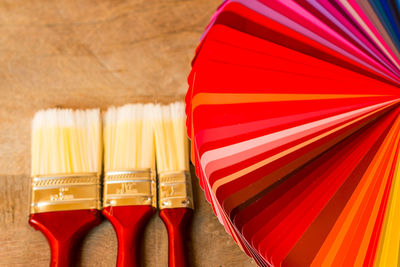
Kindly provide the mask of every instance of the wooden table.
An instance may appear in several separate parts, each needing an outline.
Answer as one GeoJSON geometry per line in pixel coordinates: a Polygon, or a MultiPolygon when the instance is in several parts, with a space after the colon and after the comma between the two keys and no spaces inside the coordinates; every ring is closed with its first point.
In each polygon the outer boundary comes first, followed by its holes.
{"type": "MultiPolygon", "coordinates": [[[[30,154],[30,123],[34,112],[42,108],[57,107],[89,108],[98,107],[104,109],[112,105],[119,105],[131,102],[148,101],[167,102],[183,98],[187,88],[186,79],[195,48],[210,17],[220,3],[220,0],[134,0],[130,1],[114,0],[6,0],[0,1],[0,266],[47,266],[49,261],[49,249],[44,236],[28,225],[30,154]]],[[[205,199],[194,177],[196,207],[188,252],[193,266],[254,266],[253,262],[237,247],[213,214],[210,206],[205,199]]],[[[84,241],[78,265],[83,266],[115,266],[117,244],[115,234],[110,224],[105,220],[101,225],[92,231],[84,241]]],[[[167,266],[167,235],[162,222],[158,216],[154,216],[145,233],[143,260],[145,266],[167,266]]]]}

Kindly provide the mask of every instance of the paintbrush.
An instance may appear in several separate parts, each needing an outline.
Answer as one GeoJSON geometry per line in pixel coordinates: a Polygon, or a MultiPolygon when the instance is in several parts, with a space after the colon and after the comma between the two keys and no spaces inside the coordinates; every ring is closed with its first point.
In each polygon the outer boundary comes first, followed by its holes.
{"type": "Polygon", "coordinates": [[[32,186],[30,216],[29,222],[35,229],[39,230],[46,236],[51,248],[51,266],[65,267],[74,265],[74,256],[81,240],[90,229],[101,222],[100,206],[101,139],[101,129],[100,114],[98,109],[86,110],[56,109],[49,109],[37,112],[34,117],[32,125],[32,186]]]}
{"type": "Polygon", "coordinates": [[[117,108],[110,107],[104,115],[104,166],[105,170],[103,200],[104,206],[103,213],[112,224],[116,232],[118,240],[118,249],[117,266],[140,266],[139,254],[140,250],[140,241],[144,227],[155,211],[156,203],[155,159],[154,150],[153,123],[153,105],[132,104],[117,108]]]}
{"type": "Polygon", "coordinates": [[[189,168],[189,161],[188,140],[186,135],[185,112],[185,107],[183,103],[177,102],[172,104],[164,106],[158,105],[155,108],[155,121],[154,126],[155,130],[156,152],[156,156],[158,179],[158,202],[160,211],[160,215],[168,231],[169,243],[169,266],[187,266],[187,261],[184,250],[184,242],[188,224],[192,216],[193,210],[193,196],[189,168]]]}

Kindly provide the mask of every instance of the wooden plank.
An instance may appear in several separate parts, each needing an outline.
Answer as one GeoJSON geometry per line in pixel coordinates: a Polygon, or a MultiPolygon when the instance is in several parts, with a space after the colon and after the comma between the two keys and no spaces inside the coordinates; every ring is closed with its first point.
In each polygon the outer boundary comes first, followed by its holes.
{"type": "MultiPolygon", "coordinates": [[[[30,122],[34,112],[39,109],[58,106],[78,108],[105,107],[132,102],[145,102],[152,101],[165,102],[182,99],[187,88],[186,79],[195,48],[210,17],[219,4],[220,0],[136,0],[128,1],[106,0],[55,1],[45,0],[7,0],[0,2],[0,245],[0,266],[47,266],[49,261],[49,248],[44,237],[28,225],[30,154],[30,122]]],[[[189,255],[193,266],[254,266],[253,262],[237,247],[214,216],[196,180],[194,179],[196,207],[191,233],[189,255]]],[[[117,244],[111,225],[105,221],[90,233],[84,242],[79,261],[80,266],[115,266],[117,244]]],[[[143,258],[145,266],[167,266],[167,236],[162,221],[155,215],[145,231],[143,258]]]]}

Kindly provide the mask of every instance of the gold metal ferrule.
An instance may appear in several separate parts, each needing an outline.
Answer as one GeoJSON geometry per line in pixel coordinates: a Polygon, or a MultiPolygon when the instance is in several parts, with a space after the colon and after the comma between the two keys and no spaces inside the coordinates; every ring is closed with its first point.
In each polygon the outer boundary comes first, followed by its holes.
{"type": "Polygon", "coordinates": [[[113,206],[142,205],[151,205],[156,207],[156,179],[155,172],[150,169],[141,169],[137,170],[115,171],[106,173],[104,177],[104,187],[103,202],[104,207],[113,206]]]}
{"type": "Polygon", "coordinates": [[[159,189],[158,193],[159,197],[159,209],[172,208],[189,208],[194,209],[193,194],[190,173],[187,171],[182,171],[178,172],[169,172],[159,173],[159,189]]]}
{"type": "Polygon", "coordinates": [[[66,174],[42,176],[36,176],[32,178],[31,208],[30,209],[31,213],[35,213],[57,211],[77,210],[84,209],[101,209],[100,186],[100,175],[96,173],[82,173],[80,174],[66,174]]]}

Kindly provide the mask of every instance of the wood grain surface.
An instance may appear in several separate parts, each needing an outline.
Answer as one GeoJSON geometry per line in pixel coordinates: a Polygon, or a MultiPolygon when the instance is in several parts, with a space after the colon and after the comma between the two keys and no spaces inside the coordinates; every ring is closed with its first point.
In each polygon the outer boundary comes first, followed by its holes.
{"type": "MultiPolygon", "coordinates": [[[[98,107],[104,109],[110,106],[140,101],[145,102],[153,101],[166,102],[183,98],[187,88],[186,81],[195,47],[211,15],[220,4],[220,0],[66,0],[2,0],[0,4],[0,266],[47,266],[49,261],[49,249],[44,237],[28,225],[30,154],[30,123],[34,112],[42,108],[57,107],[89,108],[98,107]]],[[[254,266],[253,262],[237,247],[214,216],[211,207],[206,201],[195,177],[193,179],[196,206],[188,251],[192,266],[254,266]]],[[[84,241],[78,266],[115,266],[117,246],[115,234],[110,224],[105,221],[93,230],[84,241]]],[[[167,235],[162,221],[155,215],[146,230],[143,251],[143,266],[167,266],[167,235]]]]}

